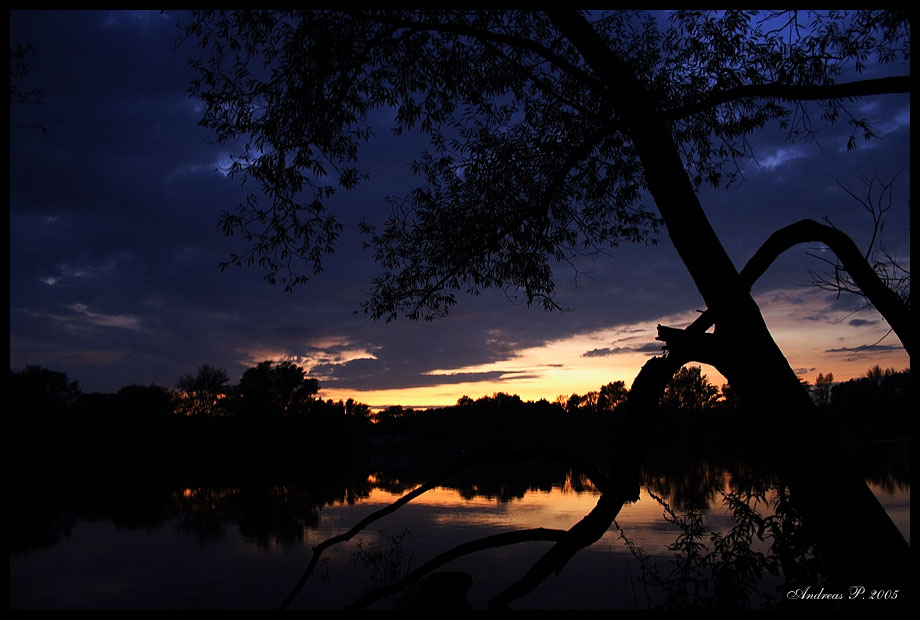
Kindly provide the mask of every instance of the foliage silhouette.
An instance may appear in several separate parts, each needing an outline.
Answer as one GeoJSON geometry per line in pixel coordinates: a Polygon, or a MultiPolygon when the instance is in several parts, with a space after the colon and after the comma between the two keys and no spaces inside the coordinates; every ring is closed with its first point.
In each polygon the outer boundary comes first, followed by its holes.
{"type": "Polygon", "coordinates": [[[821,407],[826,407],[830,404],[831,392],[834,381],[833,373],[829,373],[826,375],[820,372],[816,378],[814,389],[812,393],[817,404],[821,407]]]}
{"type": "Polygon", "coordinates": [[[229,376],[224,369],[206,363],[199,365],[195,374],[185,375],[178,379],[176,385],[178,392],[177,413],[184,415],[217,415],[225,413],[225,405],[221,401],[225,398],[229,385],[229,376]]]}
{"type": "Polygon", "coordinates": [[[18,45],[10,50],[10,104],[18,103],[41,104],[44,98],[41,88],[25,89],[23,83],[29,74],[28,57],[35,53],[34,47],[30,44],[18,45]]]}
{"type": "Polygon", "coordinates": [[[173,394],[166,388],[157,384],[143,385],[132,384],[121,388],[116,395],[118,407],[122,410],[122,415],[150,419],[162,418],[173,413],[175,404],[173,394]]]}
{"type": "Polygon", "coordinates": [[[35,365],[28,365],[21,371],[10,370],[10,394],[11,398],[9,412],[15,416],[44,416],[63,413],[76,402],[81,393],[78,382],[70,380],[65,373],[51,370],[35,365]]]}
{"type": "Polygon", "coordinates": [[[722,502],[732,516],[733,526],[725,533],[710,530],[707,524],[707,506],[676,509],[654,493],[649,494],[663,507],[665,520],[677,528],[678,536],[668,548],[672,555],[668,563],[670,570],[661,570],[658,563],[651,560],[635,542],[630,540],[622,527],[616,524],[620,536],[640,565],[640,580],[646,587],[647,604],[651,607],[665,609],[707,608],[723,610],[778,607],[784,603],[786,593],[802,584],[821,583],[826,576],[826,568],[798,516],[790,507],[787,490],[780,485],[763,491],[737,490],[721,491],[722,502]],[[768,575],[774,576],[773,589],[764,590],[763,585],[768,575]]]}
{"type": "Polygon", "coordinates": [[[305,369],[287,361],[281,362],[274,366],[272,361],[263,361],[256,366],[248,369],[243,373],[237,388],[236,395],[239,399],[238,407],[241,415],[258,416],[280,416],[301,414],[306,412],[319,389],[319,382],[314,378],[307,378],[305,369]]]}
{"type": "Polygon", "coordinates": [[[718,399],[719,389],[710,384],[706,376],[701,374],[701,366],[685,366],[676,373],[666,387],[661,400],[662,406],[681,409],[692,412],[696,412],[713,407],[718,399]]]}

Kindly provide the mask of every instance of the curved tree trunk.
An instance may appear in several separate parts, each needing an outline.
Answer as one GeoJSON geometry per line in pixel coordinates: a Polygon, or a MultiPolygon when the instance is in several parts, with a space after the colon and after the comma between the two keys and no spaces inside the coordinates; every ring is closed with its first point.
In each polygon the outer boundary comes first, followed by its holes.
{"type": "Polygon", "coordinates": [[[853,468],[773,339],[753,298],[708,221],[664,120],[658,115],[656,102],[581,15],[567,12],[551,14],[559,29],[577,49],[607,89],[607,94],[625,125],[643,165],[647,185],[664,220],[671,239],[714,318],[715,333],[711,338],[712,348],[718,352],[718,367],[741,397],[747,408],[757,415],[771,441],[776,470],[786,479],[796,506],[818,536],[818,544],[834,573],[834,584],[810,584],[844,591],[850,586],[906,588],[909,584],[910,548],[865,483],[853,468]]]}

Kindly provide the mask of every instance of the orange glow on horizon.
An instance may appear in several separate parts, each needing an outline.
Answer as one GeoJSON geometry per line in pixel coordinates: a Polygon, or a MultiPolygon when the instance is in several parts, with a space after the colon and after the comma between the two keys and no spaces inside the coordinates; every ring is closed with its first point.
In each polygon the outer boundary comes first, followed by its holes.
{"type": "MultiPolygon", "coordinates": [[[[628,388],[643,365],[654,352],[631,350],[655,343],[657,325],[685,326],[698,316],[696,310],[644,322],[587,332],[517,351],[512,358],[480,365],[438,369],[426,373],[433,380],[444,376],[444,382],[425,386],[370,390],[334,387],[334,382],[321,382],[319,398],[345,401],[350,397],[378,409],[394,405],[421,409],[454,405],[464,394],[474,399],[500,392],[517,395],[524,401],[555,400],[558,395],[585,394],[613,381],[622,380],[628,388]],[[451,374],[501,372],[498,380],[464,382],[450,382],[451,374]]],[[[829,310],[828,293],[815,289],[788,289],[768,292],[757,296],[757,302],[775,339],[799,377],[814,385],[818,373],[833,373],[836,382],[863,377],[873,365],[900,370],[910,367],[910,359],[894,335],[889,335],[882,344],[895,346],[884,350],[860,349],[875,342],[888,328],[875,310],[860,313],[860,322],[843,322],[849,315],[836,316],[829,310]]],[[[710,383],[719,388],[728,381],[714,368],[703,364],[691,364],[701,366],[710,383]]]]}

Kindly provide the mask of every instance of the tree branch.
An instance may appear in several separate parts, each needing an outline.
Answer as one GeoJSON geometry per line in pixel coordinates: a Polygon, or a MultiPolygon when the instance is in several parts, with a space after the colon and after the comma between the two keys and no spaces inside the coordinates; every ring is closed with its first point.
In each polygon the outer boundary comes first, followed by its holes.
{"type": "Polygon", "coordinates": [[[400,592],[420,579],[433,570],[451,561],[476,552],[498,547],[506,546],[523,542],[537,542],[542,541],[561,542],[568,533],[564,530],[544,528],[534,528],[530,529],[502,533],[485,537],[462,544],[438,555],[393,584],[377,589],[344,608],[350,610],[362,609],[377,601],[400,592]]]}
{"type": "Polygon", "coordinates": [[[393,18],[380,15],[371,15],[363,14],[364,19],[411,30],[457,34],[485,41],[489,41],[534,53],[565,73],[583,84],[593,91],[601,85],[590,74],[553,51],[538,41],[518,36],[484,30],[460,22],[427,22],[393,18]]]}
{"type": "Polygon", "coordinates": [[[732,101],[752,98],[779,99],[791,101],[808,101],[841,99],[886,94],[910,93],[910,75],[870,79],[844,83],[821,85],[798,85],[775,83],[745,85],[712,94],[698,102],[672,110],[662,112],[664,117],[672,122],[732,101]]]}
{"type": "Polygon", "coordinates": [[[602,494],[594,509],[565,533],[564,537],[539,559],[523,577],[498,594],[489,601],[489,607],[493,609],[505,609],[510,602],[531,592],[551,574],[560,572],[575,553],[600,539],[606,532],[624,504],[629,500],[620,493],[602,494]]]}
{"type": "Polygon", "coordinates": [[[302,576],[278,608],[282,610],[287,608],[310,578],[323,553],[328,548],[351,539],[372,523],[394,512],[404,505],[428,491],[442,484],[460,471],[475,464],[494,462],[522,460],[530,458],[554,458],[573,465],[578,469],[603,493],[609,488],[608,477],[595,465],[577,456],[560,451],[547,449],[529,449],[500,454],[475,455],[463,460],[385,507],[368,515],[346,532],[325,540],[314,547],[311,559],[302,576]]]}
{"type": "Polygon", "coordinates": [[[911,327],[909,307],[890,289],[883,282],[850,237],[840,230],[807,218],[774,232],[748,262],[741,273],[743,281],[751,286],[783,252],[800,243],[821,242],[831,249],[864,295],[885,318],[900,340],[909,356],[912,348],[911,327]]]}

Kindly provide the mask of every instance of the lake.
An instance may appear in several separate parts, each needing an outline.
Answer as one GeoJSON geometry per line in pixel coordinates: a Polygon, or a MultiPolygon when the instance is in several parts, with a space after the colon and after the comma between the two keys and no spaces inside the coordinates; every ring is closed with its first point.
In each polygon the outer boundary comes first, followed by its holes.
{"type": "MultiPolygon", "coordinates": [[[[309,564],[312,546],[348,530],[365,517],[392,503],[428,475],[408,467],[391,467],[385,462],[373,463],[344,482],[330,481],[318,472],[307,481],[270,483],[260,478],[229,486],[182,485],[150,478],[136,482],[129,476],[75,482],[21,481],[11,489],[10,609],[275,609],[281,604],[309,564]]],[[[708,557],[714,532],[723,540],[738,525],[724,499],[734,492],[756,496],[746,502],[769,521],[779,497],[771,479],[746,465],[697,461],[675,468],[650,464],[643,470],[639,501],[625,505],[600,539],[574,555],[559,575],[550,576],[531,593],[511,603],[512,609],[645,609],[686,595],[720,568],[718,554],[708,557]],[[675,542],[695,531],[699,548],[683,544],[683,563],[673,564],[675,542]]],[[[586,478],[565,466],[544,463],[531,467],[512,466],[498,473],[472,472],[457,481],[433,489],[374,523],[351,540],[329,548],[289,607],[293,609],[338,609],[457,545],[499,533],[530,528],[569,529],[594,509],[601,495],[586,478]]],[[[467,598],[474,609],[485,609],[490,598],[517,580],[555,543],[538,540],[479,551],[440,567],[438,571],[465,572],[473,578],[467,598]]],[[[874,475],[869,485],[909,543],[910,539],[910,480],[888,472],[874,475]]],[[[769,526],[763,541],[754,536],[746,558],[762,568],[747,602],[755,608],[783,602],[783,578],[769,574],[769,526]]],[[[371,607],[392,607],[398,601],[391,597],[371,607]]]]}

